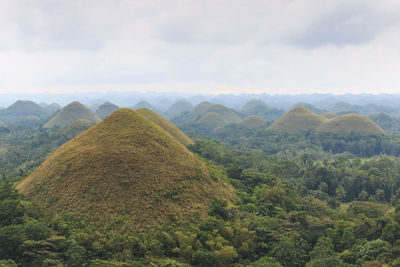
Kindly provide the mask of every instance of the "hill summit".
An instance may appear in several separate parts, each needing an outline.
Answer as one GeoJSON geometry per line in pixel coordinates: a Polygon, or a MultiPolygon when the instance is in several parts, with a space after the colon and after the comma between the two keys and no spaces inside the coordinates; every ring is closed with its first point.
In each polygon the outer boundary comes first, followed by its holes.
{"type": "Polygon", "coordinates": [[[386,132],[370,119],[362,115],[356,114],[337,115],[333,114],[329,114],[319,115],[314,113],[302,106],[297,106],[286,113],[274,122],[268,127],[269,130],[291,132],[313,130],[321,132],[342,133],[349,133],[353,132],[361,134],[370,134],[377,135],[386,134],[386,132]]]}
{"type": "Polygon", "coordinates": [[[57,127],[62,128],[66,126],[73,121],[78,120],[85,119],[83,120],[88,120],[95,123],[102,121],[98,117],[85,106],[78,102],[73,102],[63,108],[52,118],[42,127],[45,128],[52,128],[57,127]]]}
{"type": "Polygon", "coordinates": [[[103,119],[111,114],[119,108],[118,106],[110,102],[106,102],[104,103],[98,107],[95,113],[99,118],[103,119]]]}
{"type": "Polygon", "coordinates": [[[69,211],[91,222],[109,227],[117,216],[120,224],[112,227],[129,231],[139,231],[152,228],[163,223],[178,220],[199,220],[206,216],[212,199],[216,197],[228,199],[234,195],[231,186],[219,178],[213,178],[206,166],[182,144],[161,127],[138,112],[130,109],[123,108],[116,111],[101,122],[87,130],[59,148],[38,168],[16,188],[43,207],[47,215],[51,217],[69,211]]]}

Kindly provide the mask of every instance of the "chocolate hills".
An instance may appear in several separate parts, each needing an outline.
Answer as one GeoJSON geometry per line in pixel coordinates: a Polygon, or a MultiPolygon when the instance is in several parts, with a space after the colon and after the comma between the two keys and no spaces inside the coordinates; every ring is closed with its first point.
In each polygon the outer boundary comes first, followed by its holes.
{"type": "Polygon", "coordinates": [[[192,112],[188,113],[184,113],[180,116],[173,119],[172,121],[177,125],[183,125],[187,124],[196,126],[199,130],[203,131],[210,132],[219,127],[222,127],[228,124],[233,123],[239,123],[241,120],[239,116],[232,110],[220,104],[215,104],[208,102],[204,101],[193,108],[192,112]]]}
{"type": "Polygon", "coordinates": [[[118,106],[114,104],[109,102],[105,102],[105,103],[99,106],[95,112],[95,113],[99,118],[103,119],[111,114],[119,108],[118,106]]]}
{"type": "Polygon", "coordinates": [[[32,201],[42,206],[47,216],[53,218],[65,212],[72,212],[77,216],[99,226],[99,231],[111,226],[113,230],[132,231],[141,231],[151,229],[166,222],[181,220],[198,221],[206,216],[213,198],[217,196],[224,199],[231,199],[234,195],[232,188],[223,179],[211,174],[206,165],[193,154],[182,144],[161,127],[138,112],[130,109],[119,109],[102,121],[76,137],[56,150],[45,162],[16,187],[32,201]],[[119,218],[116,225],[115,218],[119,218]]]}
{"type": "Polygon", "coordinates": [[[275,131],[294,132],[312,130],[323,132],[340,133],[348,133],[353,132],[361,134],[372,134],[377,135],[386,134],[386,132],[370,119],[362,115],[356,114],[337,115],[329,113],[328,114],[320,115],[314,113],[302,106],[297,106],[286,113],[280,118],[271,124],[267,129],[275,131]]]}
{"type": "Polygon", "coordinates": [[[245,127],[250,128],[257,128],[261,127],[266,126],[266,121],[264,120],[260,117],[255,115],[251,115],[243,119],[239,124],[245,127]]]}
{"type": "Polygon", "coordinates": [[[86,107],[82,104],[78,102],[72,102],[59,111],[58,113],[45,124],[44,124],[43,128],[51,129],[56,127],[61,128],[66,126],[73,121],[82,119],[90,121],[96,123],[102,120],[98,117],[86,107]]]}
{"type": "Polygon", "coordinates": [[[45,118],[51,114],[45,109],[36,103],[32,101],[24,101],[20,100],[18,101],[17,101],[6,109],[0,110],[0,120],[7,123],[12,124],[25,118],[26,117],[30,116],[34,116],[40,118],[45,118]]]}
{"type": "Polygon", "coordinates": [[[181,143],[185,145],[193,144],[193,141],[180,130],[173,124],[164,118],[160,115],[150,110],[145,108],[140,108],[142,109],[135,110],[145,117],[155,123],[159,126],[165,130],[173,137],[181,143]]]}
{"type": "Polygon", "coordinates": [[[311,129],[317,129],[321,123],[325,120],[325,118],[314,113],[304,107],[300,106],[296,106],[286,113],[281,117],[272,123],[268,128],[268,129],[276,131],[283,131],[290,132],[305,131],[311,129]]]}

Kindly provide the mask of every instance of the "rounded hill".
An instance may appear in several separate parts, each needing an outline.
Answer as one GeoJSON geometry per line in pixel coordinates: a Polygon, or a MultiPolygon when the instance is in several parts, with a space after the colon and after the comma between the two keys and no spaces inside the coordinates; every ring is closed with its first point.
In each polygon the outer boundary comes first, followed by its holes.
{"type": "Polygon", "coordinates": [[[193,141],[180,130],[173,124],[167,120],[165,119],[160,115],[150,110],[145,108],[140,108],[142,109],[135,110],[144,116],[148,119],[152,121],[168,132],[169,134],[181,143],[185,145],[188,145],[193,143],[193,141]]]}
{"type": "Polygon", "coordinates": [[[56,150],[47,160],[19,185],[17,189],[43,208],[47,215],[53,217],[65,212],[71,212],[90,222],[106,227],[113,227],[113,230],[140,231],[151,229],[161,224],[178,220],[198,220],[206,217],[211,202],[214,197],[229,199],[234,196],[232,188],[221,179],[212,178],[206,166],[183,145],[162,128],[136,111],[129,109],[119,109],[104,120],[76,137],[56,150]],[[116,217],[119,221],[118,226],[110,224],[115,222],[116,217]]]}
{"type": "Polygon", "coordinates": [[[368,118],[362,115],[356,114],[347,114],[345,115],[337,116],[331,119],[326,120],[319,126],[318,130],[324,132],[345,133],[349,133],[353,132],[361,134],[366,134],[381,135],[387,133],[374,122],[368,118]]]}
{"type": "Polygon", "coordinates": [[[119,108],[118,106],[114,104],[109,102],[105,102],[104,104],[100,105],[97,109],[95,113],[99,118],[103,119],[111,114],[119,108]]]}
{"type": "Polygon", "coordinates": [[[321,132],[340,133],[350,133],[352,132],[360,134],[370,134],[377,135],[386,134],[386,132],[370,119],[360,114],[351,114],[339,115],[328,113],[322,115],[318,115],[301,106],[294,108],[285,114],[268,127],[269,130],[289,132],[294,132],[312,130],[321,132]]]}
{"type": "Polygon", "coordinates": [[[1,120],[9,123],[13,123],[22,119],[29,116],[34,116],[40,118],[44,118],[47,116],[49,116],[49,112],[38,104],[32,101],[27,101],[19,100],[7,108],[2,110],[0,110],[0,118],[1,120]]]}
{"type": "Polygon", "coordinates": [[[61,128],[66,126],[73,121],[82,119],[91,121],[96,123],[102,120],[98,117],[85,106],[78,102],[72,102],[59,111],[58,113],[45,124],[44,124],[43,128],[51,129],[56,127],[61,128]]]}
{"type": "Polygon", "coordinates": [[[251,115],[243,119],[239,124],[248,128],[257,128],[262,127],[266,125],[266,121],[265,121],[260,117],[255,115],[251,115]]]}
{"type": "Polygon", "coordinates": [[[269,130],[278,131],[295,132],[302,131],[306,131],[310,129],[315,129],[326,119],[321,116],[314,113],[302,106],[298,106],[293,108],[271,124],[268,128],[269,130]]]}

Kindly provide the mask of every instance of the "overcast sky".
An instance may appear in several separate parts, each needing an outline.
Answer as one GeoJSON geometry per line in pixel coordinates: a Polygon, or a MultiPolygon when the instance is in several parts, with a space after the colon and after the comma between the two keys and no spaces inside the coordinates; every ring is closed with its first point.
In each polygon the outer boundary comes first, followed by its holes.
{"type": "Polygon", "coordinates": [[[330,1],[312,0],[193,0],[154,0],[0,0],[0,92],[38,92],[119,91],[140,90],[221,93],[315,93],[400,93],[400,0],[334,0],[330,1]]]}

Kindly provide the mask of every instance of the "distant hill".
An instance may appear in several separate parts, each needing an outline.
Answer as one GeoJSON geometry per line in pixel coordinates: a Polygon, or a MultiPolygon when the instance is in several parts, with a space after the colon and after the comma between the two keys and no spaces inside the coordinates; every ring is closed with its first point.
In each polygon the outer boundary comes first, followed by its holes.
{"type": "Polygon", "coordinates": [[[275,120],[284,114],[284,111],[282,110],[270,107],[264,102],[260,100],[252,100],[248,102],[241,108],[240,114],[242,118],[254,115],[261,117],[263,120],[268,121],[273,121],[275,120]]]}
{"type": "Polygon", "coordinates": [[[48,129],[52,128],[57,127],[61,128],[66,126],[73,121],[83,119],[91,121],[95,123],[102,121],[97,116],[86,107],[82,104],[78,102],[73,102],[62,109],[42,127],[48,129]]]}
{"type": "Polygon", "coordinates": [[[179,100],[181,101],[176,102],[169,107],[163,114],[165,118],[170,119],[171,119],[180,115],[185,112],[189,112],[193,110],[193,106],[190,102],[183,100],[179,100]]]}
{"type": "Polygon", "coordinates": [[[139,113],[155,123],[165,130],[173,137],[181,143],[185,145],[188,145],[193,143],[193,141],[180,130],[173,124],[167,120],[165,119],[160,115],[150,110],[145,108],[142,108],[137,110],[139,113]]]}
{"type": "Polygon", "coordinates": [[[45,108],[44,108],[32,101],[25,101],[19,100],[7,108],[2,110],[0,110],[0,120],[9,124],[12,124],[25,118],[26,117],[31,116],[35,116],[39,118],[45,118],[51,115],[50,114],[45,108]]]}
{"type": "Polygon", "coordinates": [[[105,102],[104,104],[100,105],[97,109],[95,113],[99,118],[103,119],[110,115],[111,114],[119,108],[118,106],[114,104],[109,102],[105,102]]]}
{"type": "Polygon", "coordinates": [[[192,112],[182,114],[171,121],[177,125],[190,125],[194,126],[197,125],[201,129],[207,131],[211,131],[218,127],[222,127],[230,123],[239,123],[241,120],[239,116],[232,110],[220,104],[215,104],[208,102],[202,102],[193,108],[192,112]]]}
{"type": "Polygon", "coordinates": [[[390,133],[400,135],[400,118],[393,117],[383,113],[379,113],[377,114],[373,114],[369,116],[369,118],[381,127],[381,128],[390,133]]]}
{"type": "Polygon", "coordinates": [[[161,112],[160,110],[146,101],[141,101],[139,102],[133,106],[133,108],[134,110],[142,108],[145,108],[153,111],[160,114],[161,112]]]}
{"type": "Polygon", "coordinates": [[[62,110],[62,106],[56,103],[51,103],[53,104],[47,105],[44,107],[49,113],[54,113],[60,110],[61,108],[62,110]]]}
{"type": "Polygon", "coordinates": [[[392,116],[400,116],[400,108],[395,107],[385,106],[373,104],[358,105],[354,105],[344,102],[339,102],[329,108],[329,110],[338,114],[346,114],[357,113],[362,114],[368,116],[374,114],[381,113],[386,114],[392,116]]]}
{"type": "Polygon", "coordinates": [[[16,187],[32,201],[42,207],[46,215],[53,218],[65,212],[72,212],[90,224],[96,224],[98,231],[120,231],[127,232],[148,231],[166,222],[170,224],[181,220],[198,221],[207,216],[213,198],[231,199],[234,195],[232,187],[222,178],[212,177],[207,167],[183,145],[162,128],[136,111],[129,109],[119,109],[104,120],[57,149],[45,162],[16,187]],[[115,218],[119,218],[116,225],[115,218]]]}
{"type": "Polygon", "coordinates": [[[289,111],[273,123],[267,128],[270,130],[277,131],[294,132],[312,130],[324,132],[341,133],[348,133],[353,132],[361,134],[377,134],[375,135],[385,134],[385,131],[382,129],[375,123],[363,115],[355,114],[338,115],[334,116],[331,114],[325,114],[324,116],[318,115],[301,106],[297,106],[289,111]]]}
{"type": "Polygon", "coordinates": [[[262,119],[262,118],[258,116],[252,115],[253,116],[249,116],[243,119],[239,124],[248,128],[257,128],[261,127],[266,126],[266,121],[262,119]]]}

